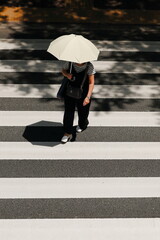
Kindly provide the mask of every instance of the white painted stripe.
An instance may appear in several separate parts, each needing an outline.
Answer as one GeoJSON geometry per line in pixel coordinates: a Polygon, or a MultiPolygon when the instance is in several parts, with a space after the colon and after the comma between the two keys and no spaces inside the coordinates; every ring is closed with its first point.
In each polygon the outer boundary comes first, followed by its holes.
{"type": "Polygon", "coordinates": [[[137,197],[135,198],[148,197],[160,197],[160,177],[152,178],[146,177],[148,178],[20,178],[0,178],[0,199],[9,198],[72,198],[130,198],[137,197]]]}
{"type": "MultiPolygon", "coordinates": [[[[159,99],[160,97],[160,85],[95,85],[94,88],[92,96],[94,98],[130,98],[135,99],[140,98],[145,99],[143,98],[159,99]]],[[[56,98],[57,93],[60,86],[60,84],[0,84],[0,90],[1,88],[0,97],[14,98],[12,97],[19,98],[56,98]]]]}
{"type": "MultiPolygon", "coordinates": [[[[89,126],[95,126],[99,127],[104,126],[134,126],[151,127],[155,127],[160,126],[160,113],[158,112],[122,112],[106,111],[108,112],[100,111],[90,111],[89,118],[89,126]]],[[[21,126],[32,125],[36,124],[36,126],[58,126],[62,124],[64,111],[6,111],[0,111],[0,126],[21,126]]],[[[76,110],[74,121],[74,125],[78,124],[78,115],[76,110]]]]}
{"type": "Polygon", "coordinates": [[[109,159],[113,160],[120,159],[138,159],[136,160],[143,159],[160,159],[160,142],[69,142],[64,145],[59,142],[32,142],[34,143],[28,142],[0,142],[0,159],[15,159],[19,160],[24,159],[31,159],[38,160],[49,159],[56,160],[60,159],[64,160],[71,159],[98,159],[96,160],[103,159],[109,159]],[[80,150],[83,149],[83,151],[80,150]]]}
{"type": "Polygon", "coordinates": [[[136,62],[130,61],[126,62],[112,61],[96,61],[93,63],[97,72],[106,73],[140,73],[138,74],[147,73],[153,73],[157,74],[160,73],[160,63],[158,62],[136,62]]]}
{"type": "Polygon", "coordinates": [[[160,219],[158,218],[141,219],[137,218],[133,219],[126,219],[121,219],[26,219],[0,220],[0,238],[4,240],[40,240],[45,240],[43,239],[52,240],[54,239],[59,240],[75,240],[75,239],[79,240],[83,239],[84,240],[92,239],[93,240],[107,240],[105,239],[114,240],[139,240],[137,239],[146,240],[159,240],[160,232],[160,219]]]}
{"type": "Polygon", "coordinates": [[[97,47],[101,51],[119,51],[136,52],[160,52],[160,41],[118,41],[96,40],[92,40],[92,41],[97,47]]]}
{"type": "MultiPolygon", "coordinates": [[[[116,41],[98,40],[91,40],[97,47],[100,51],[124,51],[135,52],[139,51],[144,52],[160,52],[160,41],[116,41]]],[[[46,50],[53,39],[13,39],[9,38],[11,39],[0,39],[0,50],[8,49],[13,50],[19,49],[38,50],[46,50]]]]}
{"type": "Polygon", "coordinates": [[[152,98],[150,99],[157,98],[155,99],[160,98],[160,85],[95,85],[93,92],[93,97],[98,98],[124,98],[122,99],[129,98],[133,98],[131,99],[140,98],[152,98]]]}
{"type": "Polygon", "coordinates": [[[0,50],[6,50],[4,49],[13,50],[23,49],[34,50],[47,50],[47,49],[49,45],[52,40],[53,39],[13,39],[9,38],[11,39],[0,39],[0,50]]]}
{"type": "MultiPolygon", "coordinates": [[[[160,73],[160,62],[138,62],[130,61],[126,62],[110,61],[95,61],[93,63],[95,67],[96,72],[107,73],[141,73],[139,74],[146,73],[153,73],[157,74],[160,73]]],[[[63,61],[45,60],[1,60],[0,63],[0,72],[60,72],[63,65],[63,61]]]]}

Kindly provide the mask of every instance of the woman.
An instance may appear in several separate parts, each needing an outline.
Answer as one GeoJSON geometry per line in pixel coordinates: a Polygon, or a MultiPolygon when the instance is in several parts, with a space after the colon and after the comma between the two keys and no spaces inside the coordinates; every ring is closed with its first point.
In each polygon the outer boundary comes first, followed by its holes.
{"type": "Polygon", "coordinates": [[[69,62],[66,62],[62,70],[62,74],[70,80],[69,84],[74,85],[72,86],[80,87],[81,84],[84,78],[85,73],[87,67],[87,76],[83,86],[83,90],[82,97],[79,99],[75,99],[66,95],[64,99],[65,109],[63,120],[64,134],[64,135],[61,140],[62,143],[65,143],[71,139],[72,135],[72,131],[74,119],[75,107],[77,107],[78,113],[78,125],[75,130],[79,133],[86,129],[88,124],[89,124],[88,118],[90,105],[91,103],[91,97],[94,86],[94,78],[95,70],[93,64],[89,62],[80,64],[76,63],[72,63],[72,70],[70,74],[69,71],[69,62]]]}

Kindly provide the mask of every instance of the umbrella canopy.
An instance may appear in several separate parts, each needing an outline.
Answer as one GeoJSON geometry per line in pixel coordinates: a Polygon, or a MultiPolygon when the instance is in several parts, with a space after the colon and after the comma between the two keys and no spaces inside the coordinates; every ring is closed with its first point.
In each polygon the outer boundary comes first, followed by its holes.
{"type": "Polygon", "coordinates": [[[81,35],[69,34],[70,35],[65,35],[60,37],[56,39],[51,42],[47,51],[48,52],[55,56],[57,59],[67,61],[78,63],[82,63],[90,61],[97,60],[99,54],[99,50],[96,47],[92,42],[85,38],[81,35]]]}

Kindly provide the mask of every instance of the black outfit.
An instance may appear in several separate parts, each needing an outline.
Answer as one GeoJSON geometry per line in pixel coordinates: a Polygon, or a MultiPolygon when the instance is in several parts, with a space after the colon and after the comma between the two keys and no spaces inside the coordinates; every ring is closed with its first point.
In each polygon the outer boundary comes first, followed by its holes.
{"type": "MultiPolygon", "coordinates": [[[[89,78],[87,74],[87,76],[83,86],[83,93],[81,98],[79,99],[75,99],[68,96],[65,96],[64,101],[65,105],[65,109],[63,121],[64,131],[66,133],[71,134],[72,132],[74,117],[75,108],[77,107],[78,113],[78,117],[79,119],[78,124],[81,129],[85,129],[89,123],[88,118],[90,105],[91,103],[91,99],[90,101],[87,105],[83,106],[83,104],[84,100],[87,95],[89,87],[89,78]]],[[[85,70],[81,72],[77,73],[74,68],[74,66],[72,66],[72,70],[71,74],[75,77],[75,80],[73,81],[69,81],[69,84],[74,85],[72,86],[80,87],[81,84],[83,80],[85,72],[85,70]]]]}

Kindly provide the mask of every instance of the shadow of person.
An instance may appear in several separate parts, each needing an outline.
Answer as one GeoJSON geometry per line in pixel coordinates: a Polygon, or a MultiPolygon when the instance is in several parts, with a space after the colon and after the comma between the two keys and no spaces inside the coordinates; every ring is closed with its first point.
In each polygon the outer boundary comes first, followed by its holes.
{"type": "Polygon", "coordinates": [[[27,126],[26,127],[22,136],[28,141],[32,143],[34,145],[48,146],[52,147],[62,143],[60,141],[63,135],[63,128],[62,124],[58,122],[54,122],[46,121],[43,120],[27,126]]]}

